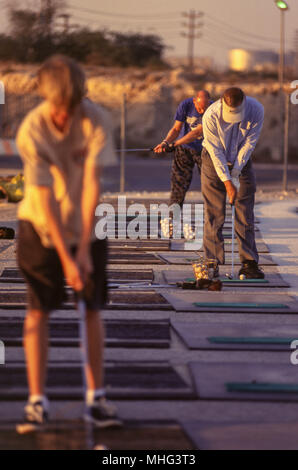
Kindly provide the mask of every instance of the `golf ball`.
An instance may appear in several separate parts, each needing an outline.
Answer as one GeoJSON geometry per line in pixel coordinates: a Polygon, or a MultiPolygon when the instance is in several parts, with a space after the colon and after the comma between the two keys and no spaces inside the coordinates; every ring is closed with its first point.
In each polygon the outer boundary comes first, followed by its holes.
{"type": "Polygon", "coordinates": [[[240,277],[240,280],[245,280],[246,278],[244,274],[242,274],[238,277],[240,277]]]}

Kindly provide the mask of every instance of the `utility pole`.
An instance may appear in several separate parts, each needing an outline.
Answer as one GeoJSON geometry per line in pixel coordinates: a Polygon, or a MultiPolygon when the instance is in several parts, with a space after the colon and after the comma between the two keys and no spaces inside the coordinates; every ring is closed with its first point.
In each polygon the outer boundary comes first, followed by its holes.
{"type": "Polygon", "coordinates": [[[283,159],[284,159],[283,166],[283,191],[285,192],[287,191],[288,179],[288,160],[289,138],[289,131],[290,109],[290,94],[286,92],[285,93],[284,95],[285,99],[285,119],[284,126],[283,159]]]}
{"type": "Polygon", "coordinates": [[[187,53],[188,57],[188,67],[190,72],[193,72],[194,62],[194,42],[196,38],[201,38],[202,34],[197,32],[203,25],[203,23],[197,23],[196,20],[203,17],[204,13],[202,12],[197,12],[193,9],[188,12],[183,12],[182,15],[188,19],[188,23],[183,23],[183,27],[187,28],[187,32],[183,32],[180,34],[188,39],[188,49],[187,53]]]}
{"type": "Polygon", "coordinates": [[[297,77],[298,71],[298,28],[295,32],[294,43],[294,71],[297,77]]]}
{"type": "Polygon", "coordinates": [[[284,65],[285,59],[284,61],[285,49],[285,14],[289,9],[289,7],[286,1],[280,0],[275,0],[276,5],[280,11],[280,48],[279,69],[279,80],[280,90],[284,89],[283,88],[284,82],[284,65]]]}
{"type": "Polygon", "coordinates": [[[66,36],[69,32],[70,26],[69,22],[70,16],[70,14],[64,13],[62,14],[60,14],[59,17],[63,18],[63,32],[66,36]]]}
{"type": "Polygon", "coordinates": [[[41,4],[40,17],[42,20],[43,25],[44,29],[44,33],[48,36],[52,35],[51,34],[51,22],[53,13],[53,9],[52,0],[41,0],[41,4]]]}

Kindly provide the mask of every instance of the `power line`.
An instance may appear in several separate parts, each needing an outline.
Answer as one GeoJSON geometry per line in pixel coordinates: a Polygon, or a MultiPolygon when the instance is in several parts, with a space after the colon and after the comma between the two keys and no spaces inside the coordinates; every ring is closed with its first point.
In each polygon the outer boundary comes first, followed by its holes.
{"type": "MultiPolygon", "coordinates": [[[[133,24],[133,25],[128,22],[118,25],[114,23],[112,24],[105,24],[96,20],[81,16],[73,15],[73,14],[69,17],[81,23],[82,24],[77,26],[87,27],[91,25],[98,29],[107,31],[108,32],[119,31],[137,33],[141,33],[147,35],[157,36],[161,36],[156,28],[149,25],[143,25],[133,24]]],[[[177,27],[175,30],[171,29],[168,31],[177,31],[177,27]]],[[[163,31],[166,29],[162,27],[163,31]]],[[[63,14],[59,16],[64,16],[63,14]]]]}
{"type": "MultiPolygon", "coordinates": [[[[221,41],[223,38],[232,42],[233,43],[233,47],[236,47],[236,45],[240,45],[239,46],[243,45],[246,47],[251,48],[251,46],[260,48],[261,49],[265,47],[265,46],[255,41],[259,41],[253,38],[249,41],[246,39],[242,39],[241,37],[225,32],[227,31],[221,30],[219,32],[218,27],[216,32],[220,34],[221,36],[221,41]]],[[[205,29],[211,33],[214,33],[214,27],[211,25],[206,24],[204,28],[205,29]]],[[[273,47],[275,48],[276,46],[274,43],[273,47]]]]}
{"type": "Polygon", "coordinates": [[[298,29],[296,29],[294,39],[294,65],[295,73],[298,73],[298,29]]]}
{"type": "Polygon", "coordinates": [[[275,42],[279,43],[279,39],[275,37],[271,37],[259,35],[239,29],[212,16],[213,15],[206,14],[206,17],[213,22],[221,24],[224,27],[229,29],[229,31],[236,31],[234,32],[250,37],[248,38],[254,37],[257,39],[263,40],[264,41],[275,42]]]}
{"type": "Polygon", "coordinates": [[[173,16],[176,16],[180,14],[180,12],[170,12],[166,13],[166,12],[151,14],[144,13],[143,15],[136,15],[130,14],[116,13],[108,12],[95,9],[86,8],[82,7],[78,7],[71,5],[70,5],[66,7],[74,10],[83,11],[85,12],[103,16],[114,17],[120,17],[132,19],[147,20],[153,19],[154,17],[156,22],[156,20],[164,18],[168,20],[172,19],[173,16]]]}

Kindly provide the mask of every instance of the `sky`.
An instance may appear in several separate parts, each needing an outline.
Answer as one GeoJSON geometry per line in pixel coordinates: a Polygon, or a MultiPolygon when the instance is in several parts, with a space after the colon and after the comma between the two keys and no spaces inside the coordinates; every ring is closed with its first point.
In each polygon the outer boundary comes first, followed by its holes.
{"type": "MultiPolygon", "coordinates": [[[[168,48],[164,55],[180,57],[185,56],[187,52],[187,39],[180,34],[187,29],[182,24],[189,20],[182,16],[182,12],[188,12],[192,9],[198,13],[203,12],[204,16],[195,21],[204,24],[196,30],[203,35],[195,41],[194,56],[211,56],[215,62],[221,65],[228,65],[228,49],[237,47],[246,49],[269,50],[279,51],[280,13],[273,0],[124,0],[66,0],[72,24],[86,25],[93,29],[100,27],[123,31],[135,31],[160,35],[168,48]]],[[[293,50],[295,32],[298,28],[298,0],[288,0],[289,9],[285,14],[286,36],[286,50],[293,50]]],[[[3,31],[8,24],[2,14],[0,22],[0,27],[3,31]]]]}

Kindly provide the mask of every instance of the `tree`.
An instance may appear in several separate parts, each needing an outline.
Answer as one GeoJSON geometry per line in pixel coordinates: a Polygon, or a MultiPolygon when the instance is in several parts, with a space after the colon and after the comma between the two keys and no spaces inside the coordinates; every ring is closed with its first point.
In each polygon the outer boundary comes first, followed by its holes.
{"type": "Polygon", "coordinates": [[[10,32],[11,37],[16,41],[16,49],[15,53],[17,60],[24,61],[38,61],[42,60],[54,51],[53,32],[56,18],[64,5],[64,0],[42,0],[40,4],[40,9],[36,9],[36,2],[34,2],[35,7],[28,2],[28,8],[24,10],[23,4],[20,6],[19,2],[9,3],[7,7],[9,20],[10,32]]]}

